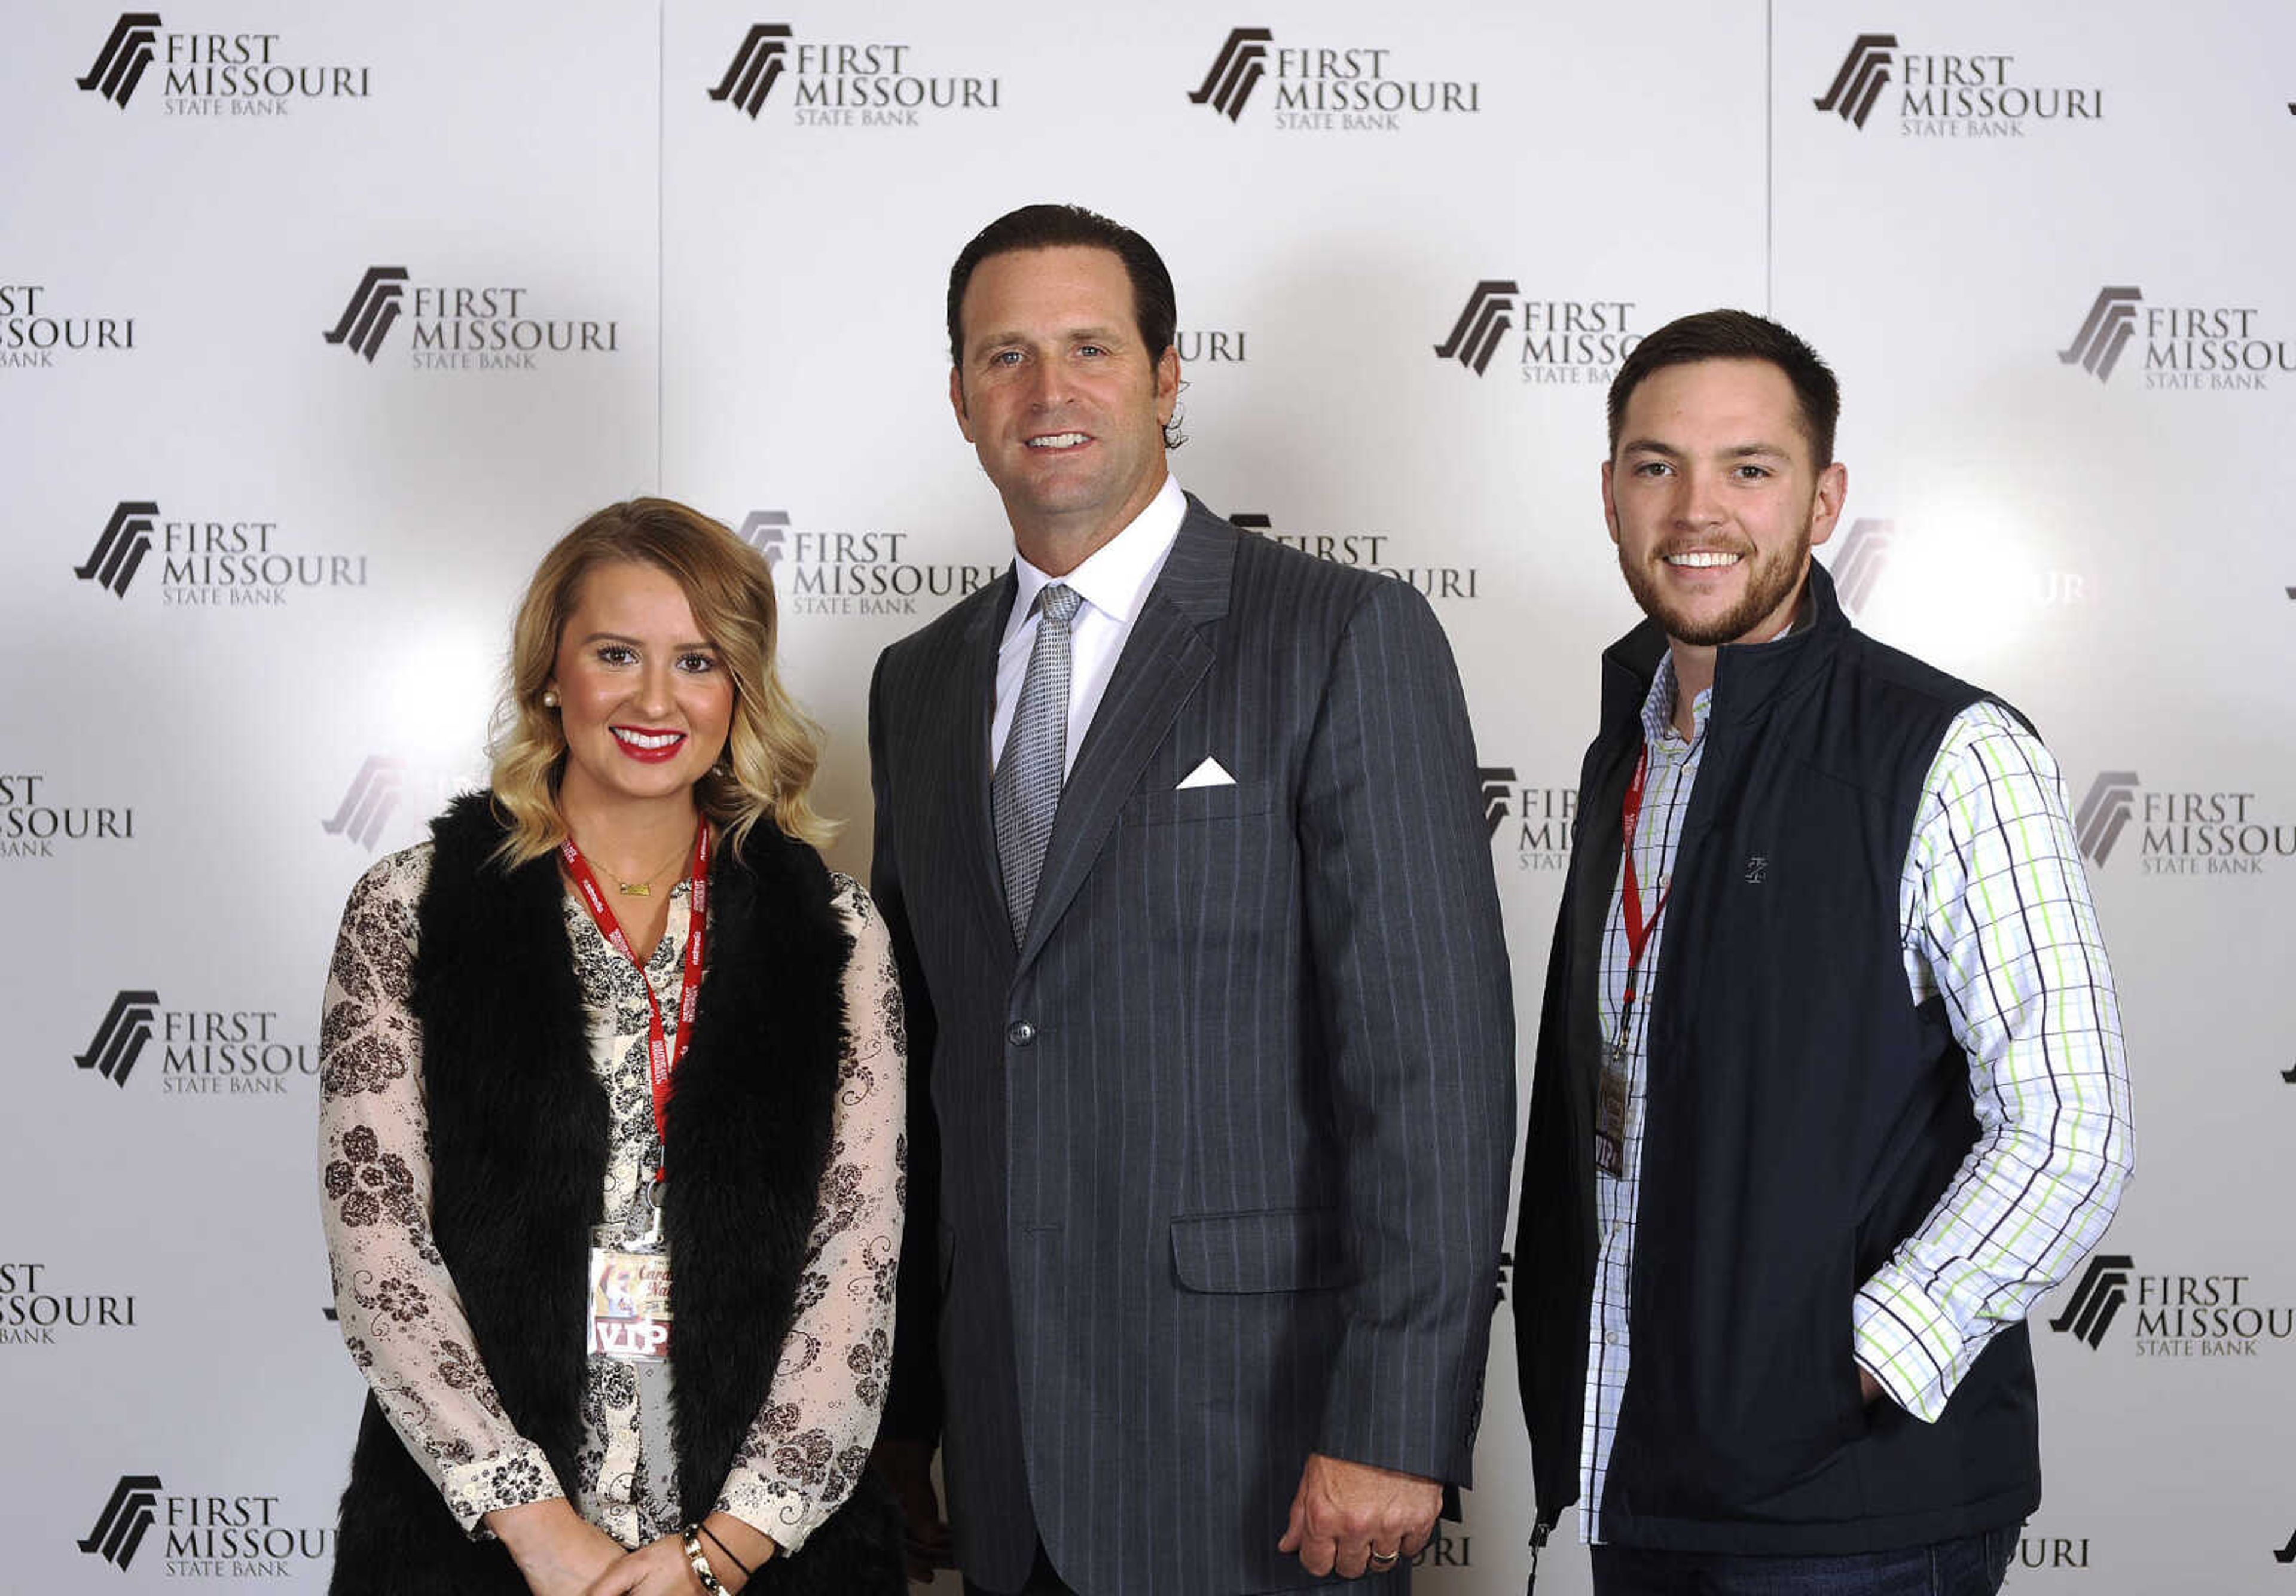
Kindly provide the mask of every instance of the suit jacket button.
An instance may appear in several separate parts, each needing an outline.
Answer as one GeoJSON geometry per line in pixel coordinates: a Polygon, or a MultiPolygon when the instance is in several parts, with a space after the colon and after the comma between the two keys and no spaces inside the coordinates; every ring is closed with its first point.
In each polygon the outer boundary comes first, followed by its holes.
{"type": "Polygon", "coordinates": [[[1036,1039],[1037,1032],[1033,1024],[1026,1021],[1016,1021],[1008,1026],[1007,1038],[1011,1044],[1017,1047],[1027,1046],[1036,1039]]]}

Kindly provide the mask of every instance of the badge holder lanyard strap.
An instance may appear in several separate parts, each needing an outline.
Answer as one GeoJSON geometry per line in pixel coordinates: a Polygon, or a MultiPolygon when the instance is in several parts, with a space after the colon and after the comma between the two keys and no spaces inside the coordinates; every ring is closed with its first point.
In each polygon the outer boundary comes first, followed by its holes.
{"type": "Polygon", "coordinates": [[[1633,1008],[1637,996],[1642,962],[1669,898],[1672,883],[1669,880],[1646,919],[1634,855],[1650,760],[1646,745],[1625,797],[1622,813],[1623,849],[1622,909],[1628,948],[1628,961],[1618,1023],[1602,1072],[1595,1129],[1595,1158],[1598,1170],[1615,1178],[1623,1177],[1630,1109],[1627,1063],[1633,1008]]]}
{"type": "Polygon", "coordinates": [[[1623,852],[1623,914],[1629,956],[1617,1030],[1612,1047],[1613,1060],[1622,1062],[1628,1049],[1632,1008],[1637,996],[1642,961],[1670,894],[1673,883],[1669,878],[1645,920],[1634,853],[1650,761],[1648,746],[1644,745],[1622,808],[1623,852]]]}
{"type": "Polygon", "coordinates": [[[690,868],[691,893],[688,934],[678,1006],[679,1022],[674,1050],[668,1039],[660,1007],[641,961],[623,933],[588,864],[570,836],[560,844],[560,858],[599,932],[637,969],[649,1009],[648,1072],[654,1124],[662,1156],[652,1174],[651,1196],[658,1226],[667,1171],[667,1119],[675,1071],[690,1046],[702,976],[707,920],[710,828],[705,819],[697,828],[694,854],[690,868]]]}

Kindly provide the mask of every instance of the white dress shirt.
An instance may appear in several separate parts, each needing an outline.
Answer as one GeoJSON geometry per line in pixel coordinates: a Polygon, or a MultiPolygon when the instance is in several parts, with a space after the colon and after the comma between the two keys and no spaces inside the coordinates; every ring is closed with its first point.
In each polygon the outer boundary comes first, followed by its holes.
{"type": "Polygon", "coordinates": [[[1177,480],[1168,474],[1159,492],[1132,522],[1063,578],[1048,575],[1015,552],[1018,592],[999,647],[989,760],[993,774],[1007,743],[1038,626],[1037,599],[1045,587],[1059,581],[1075,589],[1081,601],[1070,622],[1070,713],[1062,775],[1069,774],[1141,608],[1167,560],[1186,512],[1185,498],[1177,480]]]}

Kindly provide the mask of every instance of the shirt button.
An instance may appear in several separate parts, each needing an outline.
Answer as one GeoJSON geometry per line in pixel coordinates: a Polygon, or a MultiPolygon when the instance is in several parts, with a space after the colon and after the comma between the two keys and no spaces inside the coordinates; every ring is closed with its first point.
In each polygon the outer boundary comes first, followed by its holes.
{"type": "Polygon", "coordinates": [[[1620,1337],[1617,1332],[1606,1332],[1603,1337],[1605,1345],[1614,1346],[1619,1344],[1620,1337]]]}
{"type": "Polygon", "coordinates": [[[1036,1039],[1037,1032],[1033,1024],[1026,1021],[1016,1021],[1008,1026],[1007,1034],[1008,1042],[1016,1047],[1028,1046],[1036,1039]]]}

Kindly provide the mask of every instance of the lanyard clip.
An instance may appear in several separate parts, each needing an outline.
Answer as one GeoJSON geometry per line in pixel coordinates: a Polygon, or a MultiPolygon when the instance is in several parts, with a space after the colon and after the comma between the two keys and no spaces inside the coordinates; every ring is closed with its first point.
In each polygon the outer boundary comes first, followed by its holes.
{"type": "Polygon", "coordinates": [[[650,1212],[649,1227],[644,1238],[648,1243],[658,1246],[663,1240],[663,1216],[666,1178],[658,1169],[647,1183],[646,1200],[650,1212]]]}

